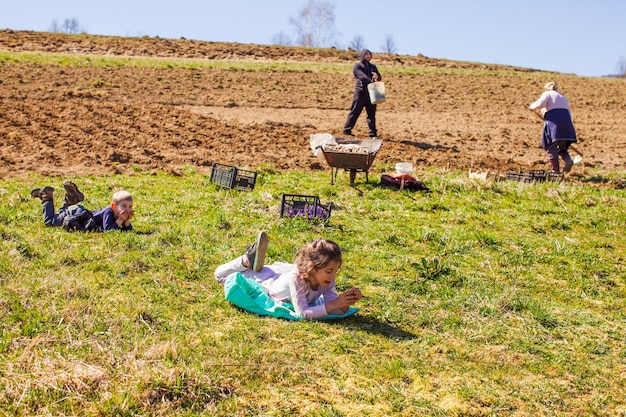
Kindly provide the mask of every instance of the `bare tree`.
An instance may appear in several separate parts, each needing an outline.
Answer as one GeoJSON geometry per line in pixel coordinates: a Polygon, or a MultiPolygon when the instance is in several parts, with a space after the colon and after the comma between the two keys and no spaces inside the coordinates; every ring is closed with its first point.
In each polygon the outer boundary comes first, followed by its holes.
{"type": "Polygon", "coordinates": [[[623,78],[626,78],[626,60],[624,56],[623,56],[621,57],[620,57],[616,66],[617,74],[619,76],[623,78]]]}
{"type": "Polygon", "coordinates": [[[311,0],[301,9],[296,18],[290,18],[289,23],[295,27],[296,37],[296,44],[309,47],[324,47],[332,44],[336,35],[335,24],[335,16],[334,5],[326,1],[311,0]]]}
{"type": "Polygon", "coordinates": [[[55,19],[53,19],[49,29],[50,32],[60,32],[62,31],[60,26],[57,20],[55,19]]]}
{"type": "Polygon", "coordinates": [[[77,18],[73,17],[74,18],[68,18],[64,19],[63,23],[61,24],[54,18],[49,29],[52,32],[62,32],[72,34],[76,34],[81,33],[86,31],[81,27],[79,22],[77,18]]]}
{"type": "Polygon", "coordinates": [[[355,35],[349,44],[349,48],[350,48],[354,50],[360,50],[364,48],[365,47],[365,43],[364,38],[360,35],[355,35]]]}
{"type": "Polygon", "coordinates": [[[397,52],[397,48],[393,36],[387,33],[384,43],[381,47],[383,52],[392,54],[397,52]]]}
{"type": "Polygon", "coordinates": [[[281,30],[280,32],[273,36],[272,39],[272,44],[277,45],[289,46],[292,45],[292,41],[290,36],[281,30]]]}
{"type": "Polygon", "coordinates": [[[79,23],[78,19],[74,17],[70,18],[66,18],[64,21],[62,26],[65,33],[74,34],[80,33],[82,30],[79,23]]]}

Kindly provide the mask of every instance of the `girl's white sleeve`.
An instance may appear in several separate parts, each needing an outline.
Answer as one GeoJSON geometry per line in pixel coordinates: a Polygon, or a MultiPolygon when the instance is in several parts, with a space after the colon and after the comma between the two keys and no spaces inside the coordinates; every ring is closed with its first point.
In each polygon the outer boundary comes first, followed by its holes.
{"type": "Polygon", "coordinates": [[[307,296],[309,289],[308,284],[302,279],[298,278],[297,274],[292,274],[289,284],[290,287],[291,301],[294,307],[295,313],[299,316],[305,319],[314,319],[328,315],[324,304],[318,305],[310,305],[307,296]]]}
{"type": "MultiPolygon", "coordinates": [[[[333,301],[339,297],[335,289],[336,281],[333,281],[329,286],[325,288],[322,295],[325,302],[333,301]]],[[[329,311],[328,314],[340,314],[346,312],[338,308],[338,310],[329,311]]]]}
{"type": "Polygon", "coordinates": [[[325,288],[324,289],[322,293],[324,301],[327,302],[332,301],[338,298],[338,295],[335,289],[336,281],[336,280],[329,285],[325,288]]]}

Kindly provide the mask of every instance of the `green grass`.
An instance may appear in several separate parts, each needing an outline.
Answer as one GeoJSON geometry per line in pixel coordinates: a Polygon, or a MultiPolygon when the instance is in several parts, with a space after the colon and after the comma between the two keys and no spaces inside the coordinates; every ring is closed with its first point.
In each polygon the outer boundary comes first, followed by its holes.
{"type": "MultiPolygon", "coordinates": [[[[127,67],[134,68],[169,69],[217,69],[235,71],[260,72],[275,72],[280,73],[295,72],[300,73],[304,72],[330,74],[343,74],[351,72],[353,63],[332,63],[285,61],[247,61],[243,60],[235,61],[189,58],[153,57],[130,57],[52,53],[0,51],[0,64],[41,65],[68,67],[93,67],[114,69],[127,67]]],[[[402,65],[379,65],[388,75],[403,76],[415,76],[433,74],[463,76],[481,76],[485,77],[514,74],[518,76],[530,78],[545,78],[546,72],[532,73],[517,72],[508,67],[496,68],[453,68],[430,66],[402,65]]]]}
{"type": "Polygon", "coordinates": [[[626,202],[623,190],[580,184],[524,184],[513,182],[477,182],[460,173],[435,171],[420,174],[432,193],[399,192],[378,187],[375,174],[366,185],[361,173],[354,188],[342,172],[333,187],[327,173],[276,173],[264,166],[251,193],[220,189],[189,167],[181,176],[137,172],[132,175],[72,178],[87,196],[85,205],[92,209],[106,205],[113,190],[122,187],[134,194],[136,214],[132,233],[83,234],[43,227],[39,202],[30,198],[31,187],[49,184],[59,189],[56,201],[62,201],[62,178],[0,179],[0,355],[0,410],[7,415],[40,415],[393,416],[614,416],[626,413],[624,368],[626,364],[625,247],[626,202]],[[217,265],[240,254],[262,228],[270,235],[269,261],[290,261],[299,247],[319,235],[338,241],[344,250],[344,262],[338,282],[339,291],[357,285],[366,296],[357,315],[339,322],[292,322],[247,314],[227,303],[212,273],[217,265]],[[281,193],[319,195],[323,203],[334,203],[329,223],[279,218],[281,193]]]}
{"type": "Polygon", "coordinates": [[[116,68],[131,67],[161,69],[168,68],[193,69],[218,69],[257,72],[299,72],[344,73],[351,70],[353,64],[327,64],[300,62],[283,62],[269,61],[265,62],[247,61],[225,61],[204,59],[143,57],[110,57],[97,55],[63,54],[0,51],[0,64],[7,63],[25,65],[48,65],[68,67],[87,67],[116,68]]]}

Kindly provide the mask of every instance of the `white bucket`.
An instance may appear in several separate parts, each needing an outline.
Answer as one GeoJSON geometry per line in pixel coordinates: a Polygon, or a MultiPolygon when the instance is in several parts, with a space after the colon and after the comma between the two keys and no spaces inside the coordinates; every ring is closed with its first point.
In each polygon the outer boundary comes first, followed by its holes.
{"type": "Polygon", "coordinates": [[[371,103],[376,104],[384,102],[386,99],[385,91],[385,87],[383,82],[372,82],[367,85],[368,90],[371,103]]]}
{"type": "Polygon", "coordinates": [[[398,174],[411,174],[413,170],[413,168],[412,163],[406,162],[399,162],[401,163],[396,163],[395,167],[397,175],[398,174]]]}

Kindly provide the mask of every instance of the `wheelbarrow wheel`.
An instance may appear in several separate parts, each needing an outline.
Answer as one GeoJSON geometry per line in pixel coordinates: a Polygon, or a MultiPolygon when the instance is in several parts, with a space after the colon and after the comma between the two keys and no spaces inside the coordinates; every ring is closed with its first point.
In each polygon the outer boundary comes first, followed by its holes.
{"type": "Polygon", "coordinates": [[[355,169],[350,169],[350,185],[354,185],[356,177],[357,170],[355,169]]]}

